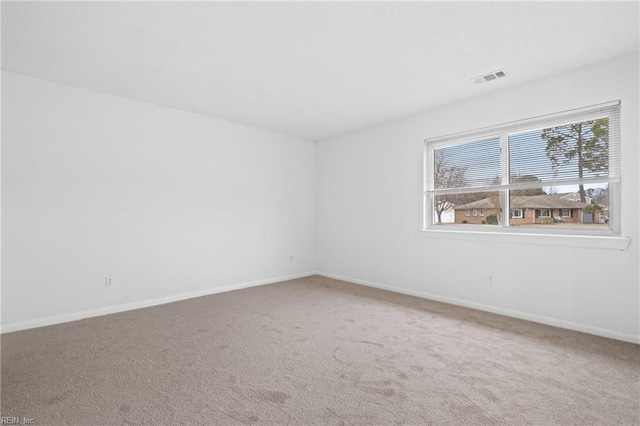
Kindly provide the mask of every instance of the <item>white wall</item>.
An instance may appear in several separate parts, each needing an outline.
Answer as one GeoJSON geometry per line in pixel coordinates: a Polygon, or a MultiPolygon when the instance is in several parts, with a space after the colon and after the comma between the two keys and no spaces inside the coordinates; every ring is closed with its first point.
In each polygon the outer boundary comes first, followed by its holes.
{"type": "Polygon", "coordinates": [[[9,72],[2,72],[2,267],[2,330],[8,331],[70,319],[253,283],[306,274],[315,271],[407,292],[632,341],[639,341],[639,205],[638,56],[634,55],[566,73],[320,142],[305,140],[128,99],[93,92],[9,72]],[[623,197],[623,234],[632,239],[627,251],[619,251],[437,238],[421,233],[423,139],[607,101],[622,99],[623,197]],[[104,275],[114,277],[114,287],[104,288],[104,275]],[[488,274],[495,276],[495,286],[485,284],[488,274]]]}
{"type": "Polygon", "coordinates": [[[318,270],[324,274],[398,289],[402,291],[626,340],[639,341],[639,205],[638,58],[636,54],[435,109],[414,116],[318,142],[318,270]],[[600,103],[622,99],[622,198],[623,234],[632,239],[626,251],[534,245],[520,242],[490,242],[481,240],[440,238],[422,232],[423,148],[424,139],[600,103]],[[487,275],[494,275],[495,286],[487,286],[487,275]]]}
{"type": "Polygon", "coordinates": [[[68,86],[5,71],[2,75],[2,190],[3,224],[2,318],[3,332],[111,311],[114,307],[161,298],[168,298],[297,275],[315,271],[316,142],[252,128],[204,116],[68,86]],[[114,287],[105,289],[104,276],[111,273],[114,287]]]}

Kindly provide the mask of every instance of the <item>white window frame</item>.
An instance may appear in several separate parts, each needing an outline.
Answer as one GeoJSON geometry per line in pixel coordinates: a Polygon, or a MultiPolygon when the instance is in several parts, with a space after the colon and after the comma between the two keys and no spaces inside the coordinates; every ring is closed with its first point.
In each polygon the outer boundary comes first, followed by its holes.
{"type": "Polygon", "coordinates": [[[561,209],[560,216],[564,218],[568,217],[572,217],[571,210],[573,209],[561,209]],[[565,215],[565,212],[568,212],[568,215],[565,215]]]}
{"type": "MultiPolygon", "coordinates": [[[[594,242],[595,246],[623,250],[628,246],[629,239],[622,236],[620,198],[621,164],[619,155],[620,147],[620,100],[606,103],[537,117],[461,133],[426,139],[424,147],[424,164],[423,231],[428,235],[450,236],[475,235],[479,238],[483,235],[501,235],[517,240],[523,237],[525,242],[531,238],[544,237],[542,240],[568,246],[582,247],[586,239],[594,242]],[[433,219],[432,206],[436,195],[449,192],[500,191],[502,196],[502,211],[511,212],[509,196],[509,190],[516,188],[524,188],[527,184],[509,184],[509,134],[523,132],[595,119],[604,116],[609,117],[609,176],[605,179],[598,179],[598,182],[607,182],[609,189],[609,202],[610,212],[608,229],[569,229],[565,227],[524,228],[510,226],[511,214],[502,216],[502,226],[483,227],[478,225],[468,225],[462,230],[455,225],[441,225],[436,228],[433,219]],[[435,149],[487,140],[490,138],[500,138],[501,148],[502,180],[500,184],[484,188],[461,188],[454,191],[435,189],[432,171],[435,149]]],[[[545,181],[545,186],[575,185],[578,181],[545,181]]]]}
{"type": "Polygon", "coordinates": [[[551,218],[552,216],[552,209],[545,208],[543,209],[537,209],[539,212],[538,217],[543,218],[551,218]],[[543,214],[543,212],[547,212],[547,214],[543,214]]]}
{"type": "Polygon", "coordinates": [[[511,211],[511,218],[517,219],[521,219],[524,218],[524,210],[521,208],[512,208],[511,211]],[[519,211],[519,215],[515,216],[514,212],[519,211]]]}
{"type": "Polygon", "coordinates": [[[465,216],[468,217],[470,216],[470,211],[471,210],[467,209],[465,211],[465,216]]]}
{"type": "Polygon", "coordinates": [[[479,216],[478,215],[478,211],[477,209],[473,209],[472,214],[475,217],[479,216]]]}
{"type": "Polygon", "coordinates": [[[484,217],[485,214],[484,209],[479,209],[479,216],[484,217]]]}

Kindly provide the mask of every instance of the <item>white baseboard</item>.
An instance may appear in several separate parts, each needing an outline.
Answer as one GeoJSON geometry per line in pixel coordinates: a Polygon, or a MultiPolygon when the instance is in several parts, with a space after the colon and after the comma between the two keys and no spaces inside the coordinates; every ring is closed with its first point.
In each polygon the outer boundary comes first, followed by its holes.
{"type": "Polygon", "coordinates": [[[42,318],[20,322],[7,324],[0,327],[1,334],[51,325],[115,313],[148,307],[209,295],[258,286],[284,281],[316,275],[315,271],[291,275],[220,287],[204,290],[151,299],[128,303],[102,308],[42,318]]]}
{"type": "Polygon", "coordinates": [[[623,333],[612,330],[556,319],[498,307],[471,302],[459,299],[436,295],[424,292],[409,290],[364,280],[356,279],[323,272],[317,272],[316,275],[338,280],[345,281],[366,286],[418,297],[435,301],[461,306],[506,316],[543,324],[613,339],[638,344],[640,344],[640,336],[623,333]]]}
{"type": "Polygon", "coordinates": [[[221,287],[199,291],[134,302],[91,310],[72,313],[4,325],[0,327],[1,334],[62,323],[99,316],[159,305],[209,295],[258,286],[316,275],[408,295],[455,305],[461,306],[534,322],[637,344],[640,344],[640,337],[607,329],[541,316],[526,313],[467,301],[418,291],[404,289],[379,283],[322,272],[308,272],[221,287]]]}

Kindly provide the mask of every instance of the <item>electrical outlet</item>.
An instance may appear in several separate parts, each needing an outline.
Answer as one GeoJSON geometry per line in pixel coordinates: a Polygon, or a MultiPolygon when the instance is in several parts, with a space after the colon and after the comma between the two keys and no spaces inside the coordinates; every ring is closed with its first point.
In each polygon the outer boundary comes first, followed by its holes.
{"type": "Polygon", "coordinates": [[[112,287],[113,283],[113,279],[111,275],[107,275],[106,277],[105,275],[105,287],[112,287]]]}
{"type": "Polygon", "coordinates": [[[492,286],[496,285],[495,284],[495,280],[493,276],[494,275],[488,275],[487,278],[487,285],[492,286]]]}
{"type": "Polygon", "coordinates": [[[293,262],[294,260],[294,256],[292,255],[290,255],[290,262],[293,262]]]}

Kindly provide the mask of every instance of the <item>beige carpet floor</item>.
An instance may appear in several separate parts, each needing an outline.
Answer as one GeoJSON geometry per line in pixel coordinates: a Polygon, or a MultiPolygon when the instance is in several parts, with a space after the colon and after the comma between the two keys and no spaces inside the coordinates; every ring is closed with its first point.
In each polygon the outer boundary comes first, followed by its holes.
{"type": "Polygon", "coordinates": [[[535,425],[631,425],[640,423],[640,346],[318,277],[312,277],[209,296],[159,306],[3,335],[1,340],[2,416],[30,417],[36,425],[85,425],[148,424],[159,425],[258,424],[281,425],[405,424],[426,425],[526,424],[535,425]]]}

